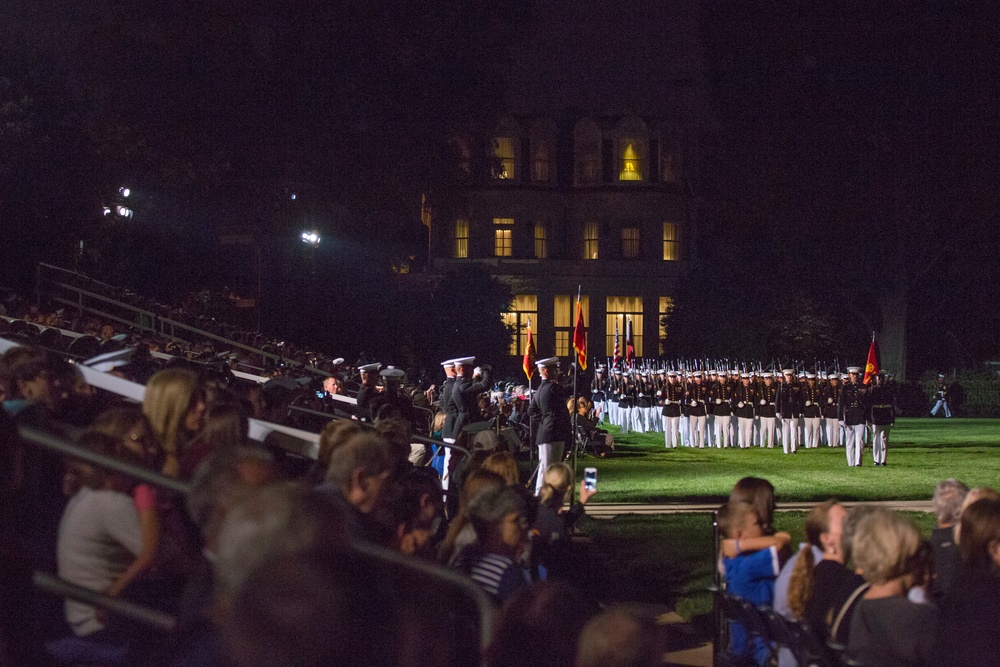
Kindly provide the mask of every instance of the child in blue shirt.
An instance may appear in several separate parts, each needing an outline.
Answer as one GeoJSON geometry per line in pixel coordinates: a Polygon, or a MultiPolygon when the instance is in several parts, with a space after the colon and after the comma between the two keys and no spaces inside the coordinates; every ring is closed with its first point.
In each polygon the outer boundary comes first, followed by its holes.
{"type": "MultiPolygon", "coordinates": [[[[760,518],[750,503],[738,501],[728,504],[719,514],[720,529],[730,537],[723,542],[722,559],[727,589],[731,594],[745,599],[757,606],[773,604],[774,584],[780,570],[779,552],[790,543],[790,534],[781,532],[770,536],[764,536],[760,518]]],[[[750,642],[747,631],[738,623],[730,622],[730,651],[735,658],[761,665],[765,664],[770,654],[768,646],[759,637],[750,642]]]]}

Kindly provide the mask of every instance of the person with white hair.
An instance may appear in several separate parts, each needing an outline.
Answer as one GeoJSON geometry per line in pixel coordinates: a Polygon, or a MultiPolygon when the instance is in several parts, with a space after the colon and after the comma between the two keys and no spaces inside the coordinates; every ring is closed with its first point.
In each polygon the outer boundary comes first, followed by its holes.
{"type": "Polygon", "coordinates": [[[929,539],[934,554],[935,579],[933,583],[933,597],[939,601],[948,593],[954,580],[958,563],[958,551],[954,536],[954,527],[959,521],[964,500],[968,492],[968,487],[957,479],[949,478],[938,483],[935,488],[932,502],[938,525],[933,530],[929,539]]]}

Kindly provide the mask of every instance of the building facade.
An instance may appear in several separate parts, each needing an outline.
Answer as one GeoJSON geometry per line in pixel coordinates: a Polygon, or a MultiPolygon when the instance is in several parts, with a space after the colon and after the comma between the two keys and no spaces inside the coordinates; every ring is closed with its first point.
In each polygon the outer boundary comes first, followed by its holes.
{"type": "Polygon", "coordinates": [[[696,184],[698,159],[696,131],[677,120],[625,113],[611,116],[569,115],[559,118],[507,116],[481,124],[453,138],[458,165],[455,186],[438,198],[430,231],[430,258],[432,273],[440,274],[463,264],[478,263],[512,287],[516,300],[504,318],[518,329],[510,354],[522,355],[530,319],[539,356],[571,354],[576,298],[579,288],[588,332],[588,352],[600,361],[613,354],[616,326],[623,350],[630,321],[637,356],[656,357],[660,352],[663,319],[673,306],[672,295],[687,258],[693,254],[697,215],[696,184]]]}

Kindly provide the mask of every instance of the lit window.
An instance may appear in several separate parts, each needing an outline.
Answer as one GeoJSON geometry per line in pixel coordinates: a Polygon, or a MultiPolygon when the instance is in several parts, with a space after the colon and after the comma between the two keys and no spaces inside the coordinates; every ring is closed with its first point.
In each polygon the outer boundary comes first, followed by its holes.
{"type": "Polygon", "coordinates": [[[508,257],[512,256],[512,230],[509,228],[495,229],[495,239],[494,256],[499,257],[508,257]]]}
{"type": "Polygon", "coordinates": [[[555,356],[565,357],[570,355],[570,331],[561,330],[555,332],[555,356]]]}
{"type": "Polygon", "coordinates": [[[628,323],[631,319],[632,333],[632,339],[636,357],[643,357],[643,302],[642,297],[607,297],[606,322],[607,327],[606,346],[606,355],[610,357],[614,355],[614,333],[617,324],[619,332],[619,344],[622,356],[626,355],[628,323]]]}
{"type": "Polygon", "coordinates": [[[641,156],[636,147],[637,143],[635,140],[626,139],[621,142],[622,147],[621,154],[621,164],[619,180],[624,181],[642,181],[642,163],[641,156]]]}
{"type": "Polygon", "coordinates": [[[670,297],[659,297],[659,309],[658,313],[659,321],[659,338],[660,336],[659,346],[661,355],[665,354],[665,346],[668,330],[668,321],[674,307],[674,300],[670,297]]]}
{"type": "Polygon", "coordinates": [[[599,234],[598,222],[588,222],[584,225],[583,248],[583,259],[598,259],[599,234]]]}
{"type": "Polygon", "coordinates": [[[534,227],[534,255],[536,259],[547,259],[547,231],[545,225],[536,224],[534,227]]]}
{"type": "MultiPolygon", "coordinates": [[[[576,297],[567,295],[563,296],[556,295],[554,299],[554,325],[556,336],[556,343],[555,352],[556,356],[570,356],[572,352],[572,336],[576,323],[576,297]]],[[[589,328],[589,296],[581,296],[580,300],[583,312],[584,326],[589,328]]]]}
{"type": "Polygon", "coordinates": [[[494,246],[494,257],[508,257],[512,256],[512,238],[514,218],[493,218],[493,222],[495,227],[494,234],[495,243],[494,246]]]}
{"type": "Polygon", "coordinates": [[[538,140],[534,145],[533,170],[533,180],[538,183],[550,183],[550,149],[549,142],[545,140],[538,140]]]}
{"type": "Polygon", "coordinates": [[[640,247],[639,228],[635,227],[627,227],[622,229],[622,257],[628,259],[638,258],[640,255],[640,247]]]}
{"type": "MultiPolygon", "coordinates": [[[[511,346],[508,352],[513,356],[522,356],[527,344],[527,325],[529,318],[533,323],[537,323],[537,295],[519,295],[514,297],[511,311],[502,314],[502,318],[505,324],[515,328],[516,334],[512,339],[511,346]]],[[[537,327],[533,326],[533,330],[537,330],[537,327]]]]}
{"type": "Polygon", "coordinates": [[[663,260],[668,261],[678,261],[677,223],[665,222],[663,225],[663,260]]]}
{"type": "Polygon", "coordinates": [[[507,137],[503,137],[494,139],[494,156],[498,163],[493,176],[498,179],[509,180],[515,178],[515,162],[514,139],[507,137]]]}
{"type": "Polygon", "coordinates": [[[455,223],[455,233],[454,258],[468,258],[469,232],[469,222],[465,219],[458,219],[455,223]]]}

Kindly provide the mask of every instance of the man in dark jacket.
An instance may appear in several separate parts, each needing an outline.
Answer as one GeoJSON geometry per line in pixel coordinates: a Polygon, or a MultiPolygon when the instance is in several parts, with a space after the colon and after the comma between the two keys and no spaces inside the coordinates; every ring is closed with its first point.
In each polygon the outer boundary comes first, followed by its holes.
{"type": "Polygon", "coordinates": [[[572,442],[572,427],[567,402],[572,396],[572,390],[559,382],[560,372],[559,361],[557,357],[539,360],[536,364],[543,382],[533,396],[528,411],[531,423],[532,441],[538,449],[539,463],[536,485],[536,495],[540,492],[544,482],[544,474],[550,464],[562,461],[565,447],[572,442]]]}
{"type": "Polygon", "coordinates": [[[453,426],[452,435],[456,441],[460,440],[464,428],[473,423],[483,421],[483,416],[479,407],[478,400],[479,395],[490,389],[490,367],[486,365],[481,366],[481,374],[475,375],[475,357],[465,357],[454,360],[456,377],[451,393],[451,402],[455,411],[455,420],[453,426]]]}
{"type": "Polygon", "coordinates": [[[845,441],[848,464],[853,467],[860,467],[864,444],[869,401],[869,389],[859,381],[861,367],[848,367],[848,380],[842,387],[838,404],[838,412],[840,420],[845,425],[845,441]]]}

